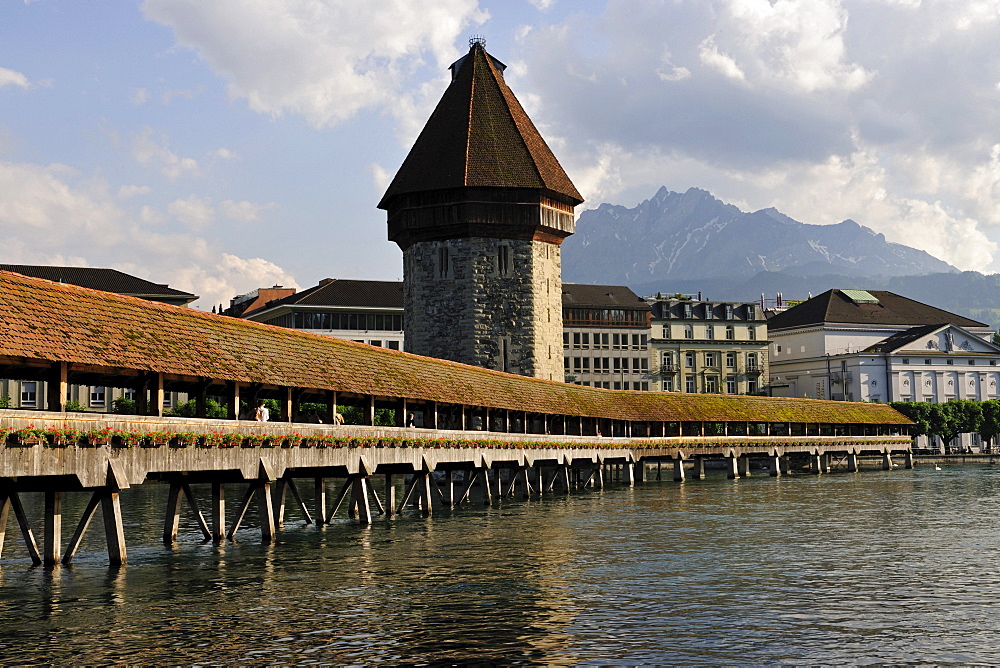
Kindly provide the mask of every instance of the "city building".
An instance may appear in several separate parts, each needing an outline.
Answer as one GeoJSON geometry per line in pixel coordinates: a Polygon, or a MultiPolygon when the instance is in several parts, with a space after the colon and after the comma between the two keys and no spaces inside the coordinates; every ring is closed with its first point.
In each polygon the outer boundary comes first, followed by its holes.
{"type": "MultiPolygon", "coordinates": [[[[185,306],[198,299],[197,295],[171,288],[164,284],[159,284],[112,269],[102,268],[0,264],[0,270],[61,283],[73,285],[179,306],[185,306]]],[[[7,404],[12,408],[45,410],[47,405],[47,383],[43,380],[18,380],[0,379],[0,402],[7,404]]],[[[112,410],[114,401],[119,398],[134,399],[135,388],[114,388],[102,386],[74,385],[69,386],[67,400],[86,410],[96,412],[108,412],[112,410]]],[[[187,397],[175,392],[166,392],[164,396],[164,406],[170,408],[187,397]]]]}
{"type": "MultiPolygon", "coordinates": [[[[291,293],[239,313],[245,319],[288,328],[311,331],[316,333],[398,350],[403,349],[404,331],[403,283],[396,281],[376,281],[326,278],[320,281],[318,285],[296,293],[292,288],[291,293]]],[[[231,314],[228,308],[224,313],[231,314]]]]}
{"type": "Polygon", "coordinates": [[[647,303],[626,286],[563,284],[563,344],[565,381],[581,385],[611,389],[650,390],[649,357],[650,310],[647,303]]]}
{"type": "Polygon", "coordinates": [[[559,341],[562,330],[561,242],[576,229],[574,209],[583,199],[505,82],[503,64],[486,52],[482,38],[472,39],[469,52],[451,66],[452,80],[378,205],[387,212],[388,237],[403,251],[404,305],[409,352],[543,379],[564,380],[559,341]]]}
{"type": "Polygon", "coordinates": [[[651,321],[650,353],[652,360],[652,389],[657,391],[718,394],[755,394],[762,391],[767,377],[768,359],[768,325],[759,306],[753,303],[711,301],[692,296],[675,295],[670,297],[650,297],[651,321]]]}
{"type": "Polygon", "coordinates": [[[986,324],[885,291],[839,290],[832,289],[774,316],[769,322],[771,387],[774,396],[801,397],[854,401],[919,401],[942,402],[952,399],[997,399],[998,395],[1000,348],[990,341],[993,332],[986,324]]]}

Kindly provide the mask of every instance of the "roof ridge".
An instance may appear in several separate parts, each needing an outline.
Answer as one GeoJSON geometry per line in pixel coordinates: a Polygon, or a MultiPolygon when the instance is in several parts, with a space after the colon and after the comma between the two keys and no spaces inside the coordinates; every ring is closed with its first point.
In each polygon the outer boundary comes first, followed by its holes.
{"type": "Polygon", "coordinates": [[[502,73],[498,72],[491,59],[484,56],[485,64],[493,76],[493,82],[497,85],[508,115],[517,129],[516,137],[522,148],[529,158],[529,163],[533,169],[538,180],[545,187],[549,187],[542,173],[538,161],[527,141],[519,117],[526,119],[531,126],[531,130],[540,135],[521,105],[516,99],[503,77],[502,73]],[[511,97],[517,106],[517,111],[512,105],[511,97]]]}

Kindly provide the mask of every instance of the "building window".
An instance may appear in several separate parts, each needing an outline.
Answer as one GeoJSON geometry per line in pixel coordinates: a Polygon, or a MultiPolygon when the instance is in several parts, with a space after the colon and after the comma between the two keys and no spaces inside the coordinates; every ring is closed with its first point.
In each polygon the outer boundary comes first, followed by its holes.
{"type": "Polygon", "coordinates": [[[614,381],[613,384],[613,389],[617,390],[621,390],[622,388],[622,383],[619,381],[614,381]]]}
{"type": "Polygon", "coordinates": [[[35,407],[37,404],[37,382],[23,382],[21,385],[20,402],[20,406],[25,407],[35,407]]]}
{"type": "Polygon", "coordinates": [[[726,394],[737,394],[737,384],[735,378],[729,375],[726,379],[726,394]]]}
{"type": "Polygon", "coordinates": [[[747,371],[757,371],[757,353],[747,353],[747,371]]]}
{"type": "Polygon", "coordinates": [[[608,333],[595,333],[594,336],[595,343],[595,347],[601,349],[610,349],[610,337],[608,333]]]}
{"type": "Polygon", "coordinates": [[[725,314],[724,316],[726,320],[733,320],[733,306],[730,304],[726,304],[724,307],[725,314]]]}
{"type": "Polygon", "coordinates": [[[727,325],[725,332],[725,338],[728,340],[735,340],[735,328],[731,325],[727,325]]]}
{"type": "Polygon", "coordinates": [[[954,360],[950,359],[949,358],[946,362],[947,365],[952,365],[954,364],[954,360]]]}
{"type": "Polygon", "coordinates": [[[686,302],[683,306],[683,317],[686,319],[692,319],[693,315],[692,306],[686,302]]]}
{"type": "Polygon", "coordinates": [[[498,247],[497,260],[498,274],[504,277],[510,273],[510,245],[502,244],[498,247]]]}
{"type": "Polygon", "coordinates": [[[692,350],[685,353],[685,367],[690,368],[694,367],[695,354],[692,350]]]}
{"type": "Polygon", "coordinates": [[[903,358],[902,361],[903,364],[908,364],[910,363],[908,358],[903,358]]]}
{"type": "Polygon", "coordinates": [[[123,398],[130,401],[136,401],[136,388],[127,388],[123,390],[123,398]]]}
{"type": "Polygon", "coordinates": [[[570,336],[568,332],[563,332],[562,336],[563,338],[563,346],[564,350],[569,348],[570,340],[570,336]]]}
{"type": "Polygon", "coordinates": [[[92,387],[90,391],[90,397],[89,402],[91,407],[101,407],[105,405],[106,397],[106,392],[105,387],[101,386],[92,387]]]}
{"type": "Polygon", "coordinates": [[[693,329],[692,325],[684,325],[684,339],[693,339],[693,329]]]}
{"type": "Polygon", "coordinates": [[[706,339],[707,339],[711,340],[715,338],[714,335],[714,326],[710,324],[706,326],[706,339]]]}
{"type": "Polygon", "coordinates": [[[440,247],[438,250],[438,278],[445,278],[450,276],[450,249],[447,247],[440,247]]]}
{"type": "Polygon", "coordinates": [[[931,360],[929,359],[924,359],[924,364],[927,365],[931,365],[931,360]]]}
{"type": "Polygon", "coordinates": [[[975,360],[968,360],[968,364],[971,365],[975,365],[975,360]]]}
{"type": "Polygon", "coordinates": [[[707,376],[705,379],[705,392],[714,394],[718,392],[718,381],[717,377],[713,376],[707,376]]]}
{"type": "Polygon", "coordinates": [[[745,307],[746,316],[748,320],[756,320],[757,318],[756,306],[752,304],[746,304],[745,307]]]}
{"type": "Polygon", "coordinates": [[[386,347],[390,349],[396,350],[400,350],[399,341],[393,340],[388,340],[386,343],[386,347]]]}
{"type": "Polygon", "coordinates": [[[667,351],[662,353],[662,370],[672,370],[674,363],[673,353],[671,351],[667,351]]]}
{"type": "Polygon", "coordinates": [[[668,377],[663,379],[662,386],[664,392],[670,392],[674,391],[673,381],[673,377],[668,377]]]}
{"type": "Polygon", "coordinates": [[[752,394],[758,391],[757,381],[753,379],[747,380],[747,390],[748,394],[752,394]]]}
{"type": "Polygon", "coordinates": [[[776,345],[776,353],[781,353],[782,351],[782,346],[780,345],[776,345]]]}
{"type": "Polygon", "coordinates": [[[690,393],[695,393],[696,391],[695,379],[693,377],[689,377],[685,379],[685,392],[690,393]]]}
{"type": "MultiPolygon", "coordinates": [[[[750,341],[756,340],[756,327],[752,326],[749,326],[747,332],[748,336],[748,340],[752,340],[750,341]]],[[[779,351],[780,353],[780,348],[779,351]]]]}
{"type": "Polygon", "coordinates": [[[725,366],[728,368],[734,368],[735,364],[736,352],[727,352],[725,355],[725,366]]]}
{"type": "Polygon", "coordinates": [[[648,340],[648,335],[644,334],[641,335],[637,334],[632,334],[632,350],[644,350],[647,348],[648,340]]]}
{"type": "Polygon", "coordinates": [[[714,319],[713,306],[714,305],[706,303],[704,306],[704,316],[706,320],[714,319]]]}
{"type": "Polygon", "coordinates": [[[708,367],[713,367],[717,366],[717,358],[715,352],[705,352],[705,365],[708,367]]]}

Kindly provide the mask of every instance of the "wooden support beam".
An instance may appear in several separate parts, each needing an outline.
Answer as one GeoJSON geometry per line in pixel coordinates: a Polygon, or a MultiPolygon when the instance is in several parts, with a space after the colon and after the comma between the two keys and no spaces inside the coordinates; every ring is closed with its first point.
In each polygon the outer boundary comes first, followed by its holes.
{"type": "Polygon", "coordinates": [[[120,504],[119,493],[106,488],[102,493],[101,499],[105,532],[110,566],[117,567],[127,563],[127,553],[124,532],[124,527],[120,504]]]}
{"type": "Polygon", "coordinates": [[[321,477],[314,478],[314,511],[316,515],[316,521],[318,525],[322,525],[326,523],[327,513],[326,509],[327,505],[326,498],[326,483],[325,479],[321,477]]]}
{"type": "Polygon", "coordinates": [[[312,524],[313,521],[307,507],[299,493],[293,478],[288,478],[284,480],[287,490],[291,491],[294,498],[301,513],[303,514],[306,524],[312,524]]]}
{"type": "Polygon", "coordinates": [[[365,425],[374,426],[375,424],[375,413],[376,399],[375,395],[368,395],[368,404],[365,411],[365,425]]]}
{"type": "Polygon", "coordinates": [[[241,399],[240,386],[238,382],[231,381],[226,383],[227,416],[229,420],[238,420],[240,412],[240,403],[241,399]]]}
{"type": "Polygon", "coordinates": [[[62,497],[62,491],[45,491],[44,496],[45,509],[44,517],[43,561],[46,566],[51,566],[61,563],[61,535],[62,513],[61,509],[62,497]]]}
{"type": "Polygon", "coordinates": [[[327,524],[331,523],[333,518],[339,509],[344,500],[348,495],[352,488],[353,476],[348,476],[340,490],[337,496],[332,509],[326,519],[327,524]]]}
{"type": "Polygon", "coordinates": [[[214,543],[221,543],[225,537],[225,484],[221,482],[212,482],[212,538],[214,543]]]}
{"type": "Polygon", "coordinates": [[[152,406],[149,407],[148,415],[159,417],[163,417],[163,412],[165,396],[164,383],[164,374],[157,372],[150,372],[150,390],[152,406]]]}
{"type": "Polygon", "coordinates": [[[358,519],[364,524],[370,525],[372,522],[371,512],[368,497],[368,486],[367,477],[358,475],[354,479],[352,485],[352,505],[356,505],[358,519]]]}
{"type": "Polygon", "coordinates": [[[14,511],[20,529],[24,540],[25,546],[34,565],[42,565],[42,558],[37,546],[33,533],[20,500],[19,494],[15,491],[11,491],[7,493],[10,506],[14,511]]]}
{"type": "Polygon", "coordinates": [[[272,495],[273,499],[274,507],[272,511],[274,518],[276,530],[280,530],[283,526],[284,520],[286,493],[287,486],[285,479],[280,479],[275,482],[275,489],[272,495]]]}
{"type": "MultiPolygon", "coordinates": [[[[327,391],[326,396],[326,405],[327,411],[325,416],[323,416],[323,421],[329,424],[338,424],[337,415],[337,392],[333,391],[327,391]]],[[[318,514],[317,521],[318,523],[322,524],[325,518],[325,514],[318,514]]]]}
{"type": "Polygon", "coordinates": [[[475,469],[465,471],[466,485],[464,491],[459,497],[456,505],[466,502],[471,494],[471,490],[480,472],[476,469],[475,469]]]}
{"type": "Polygon", "coordinates": [[[379,515],[386,515],[386,509],[378,495],[374,485],[369,483],[367,486],[368,488],[368,492],[373,500],[378,511],[379,515]]]}
{"type": "Polygon", "coordinates": [[[415,475],[419,481],[418,485],[419,489],[419,497],[421,504],[421,511],[423,516],[430,516],[432,513],[431,476],[429,471],[420,471],[415,475]]]}
{"type": "Polygon", "coordinates": [[[282,421],[290,423],[294,421],[294,410],[295,406],[294,395],[294,389],[291,387],[287,387],[285,393],[283,409],[282,421]]]}
{"type": "Polygon", "coordinates": [[[2,553],[5,539],[7,522],[11,503],[8,495],[5,491],[0,491],[0,558],[2,558],[2,553]]]}
{"type": "Polygon", "coordinates": [[[393,476],[390,472],[385,475],[385,511],[388,517],[392,517],[396,512],[396,497],[393,476]]]}
{"type": "Polygon", "coordinates": [[[75,532],[74,533],[63,557],[62,563],[67,564],[71,563],[86,531],[98,509],[100,508],[104,490],[97,490],[93,494],[85,509],[75,532]]]}
{"type": "Polygon", "coordinates": [[[203,534],[204,540],[208,541],[212,539],[212,534],[192,492],[189,484],[185,482],[181,486],[185,496],[203,534]]]}
{"type": "Polygon", "coordinates": [[[397,513],[402,513],[403,510],[409,502],[410,498],[417,486],[419,479],[417,475],[414,475],[405,489],[400,503],[398,507],[397,513]]]}
{"type": "Polygon", "coordinates": [[[271,484],[266,481],[259,481],[255,483],[258,506],[258,511],[261,533],[262,543],[269,544],[274,541],[275,531],[275,524],[272,510],[271,489],[271,484]]]}
{"type": "Polygon", "coordinates": [[[64,362],[52,362],[47,381],[47,410],[55,412],[65,412],[69,387],[68,380],[68,363],[64,362]]]}
{"type": "Polygon", "coordinates": [[[179,522],[182,502],[181,491],[181,484],[171,481],[168,496],[166,507],[162,540],[165,545],[172,545],[176,540],[179,526],[179,522]]]}
{"type": "Polygon", "coordinates": [[[233,540],[235,535],[238,530],[253,499],[255,490],[253,481],[248,486],[247,490],[238,508],[234,521],[227,534],[228,540],[233,540]]]}

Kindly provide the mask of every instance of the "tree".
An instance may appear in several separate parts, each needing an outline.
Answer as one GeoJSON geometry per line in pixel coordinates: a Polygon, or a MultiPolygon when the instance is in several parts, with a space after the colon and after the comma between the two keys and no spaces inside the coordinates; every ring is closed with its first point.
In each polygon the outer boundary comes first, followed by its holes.
{"type": "Polygon", "coordinates": [[[931,434],[930,415],[933,410],[929,407],[932,405],[925,402],[903,401],[896,402],[891,402],[890,406],[914,422],[915,424],[910,428],[913,438],[923,435],[931,434]]]}
{"type": "MultiPolygon", "coordinates": [[[[218,403],[217,401],[210,399],[206,399],[206,418],[219,419],[224,419],[228,417],[228,409],[227,405],[218,403]]],[[[197,409],[197,400],[193,399],[177,405],[170,413],[171,416],[180,417],[196,417],[197,409]]]]}
{"type": "Polygon", "coordinates": [[[979,432],[986,442],[986,450],[992,452],[993,441],[1000,435],[1000,401],[996,400],[987,400],[982,403],[982,420],[980,426],[979,432]]]}

